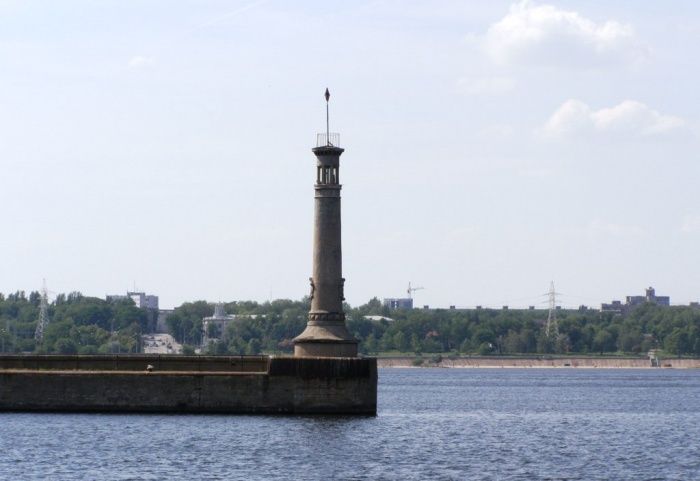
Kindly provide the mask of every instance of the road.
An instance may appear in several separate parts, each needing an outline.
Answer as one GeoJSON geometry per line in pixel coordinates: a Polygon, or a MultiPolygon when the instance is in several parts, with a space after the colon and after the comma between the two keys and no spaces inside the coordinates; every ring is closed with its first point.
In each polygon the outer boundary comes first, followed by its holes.
{"type": "Polygon", "coordinates": [[[169,334],[150,334],[142,336],[142,338],[144,349],[144,353],[149,354],[182,354],[182,345],[176,342],[176,340],[169,334]]]}

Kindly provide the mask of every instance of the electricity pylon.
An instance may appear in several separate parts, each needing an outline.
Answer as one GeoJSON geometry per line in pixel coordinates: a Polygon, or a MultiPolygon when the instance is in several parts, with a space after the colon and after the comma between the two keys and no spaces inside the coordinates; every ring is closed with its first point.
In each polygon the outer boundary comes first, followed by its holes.
{"type": "Polygon", "coordinates": [[[35,340],[39,343],[43,342],[44,331],[49,322],[48,307],[48,292],[45,279],[44,278],[41,294],[39,317],[36,328],[35,333],[35,340]]]}
{"type": "Polygon", "coordinates": [[[559,334],[558,321],[556,315],[556,297],[558,293],[555,290],[553,280],[550,284],[550,289],[548,293],[549,301],[549,308],[548,317],[546,325],[545,334],[548,339],[556,339],[559,334]]]}

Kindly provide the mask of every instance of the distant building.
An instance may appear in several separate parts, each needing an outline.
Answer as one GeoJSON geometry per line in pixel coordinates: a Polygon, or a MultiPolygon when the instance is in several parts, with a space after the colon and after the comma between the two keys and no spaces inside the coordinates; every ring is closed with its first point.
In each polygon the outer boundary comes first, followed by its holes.
{"type": "Polygon", "coordinates": [[[626,296],[625,305],[620,301],[615,300],[610,303],[605,303],[601,304],[601,311],[606,312],[614,312],[625,313],[638,306],[648,303],[666,307],[670,306],[670,296],[657,296],[653,287],[648,287],[645,291],[645,295],[641,296],[626,296]]]}
{"type": "Polygon", "coordinates": [[[621,301],[617,300],[614,300],[610,302],[612,303],[602,303],[601,306],[601,311],[604,312],[619,312],[619,313],[623,312],[624,308],[624,306],[621,301]]]}
{"type": "Polygon", "coordinates": [[[159,300],[158,296],[145,294],[145,292],[128,292],[127,294],[134,302],[137,307],[142,308],[158,310],[159,306],[159,300]]]}
{"type": "Polygon", "coordinates": [[[394,322],[395,320],[391,318],[383,316],[375,315],[367,315],[362,317],[364,318],[364,319],[376,322],[386,321],[389,322],[394,322]]]}
{"type": "Polygon", "coordinates": [[[408,310],[413,309],[413,298],[383,298],[383,306],[387,307],[392,310],[399,309],[406,309],[408,310]]]}
{"type": "Polygon", "coordinates": [[[147,319],[146,332],[166,332],[164,318],[161,326],[160,323],[161,316],[159,308],[159,300],[158,296],[152,295],[148,295],[144,292],[128,292],[124,295],[106,295],[106,301],[111,302],[125,300],[132,300],[137,308],[143,309],[147,310],[147,319]]]}
{"type": "Polygon", "coordinates": [[[137,308],[141,308],[154,310],[158,310],[159,306],[159,300],[158,296],[152,295],[148,295],[144,292],[127,292],[127,295],[107,295],[106,300],[111,302],[121,300],[132,299],[137,308]]]}
{"type": "Polygon", "coordinates": [[[670,296],[656,296],[654,287],[648,287],[645,291],[645,296],[627,296],[627,304],[630,306],[635,306],[646,302],[654,304],[661,306],[670,306],[670,296]]]}
{"type": "Polygon", "coordinates": [[[203,331],[202,342],[204,346],[208,345],[210,340],[217,339],[223,339],[225,336],[228,323],[235,320],[236,316],[226,314],[224,304],[222,303],[217,303],[214,308],[214,312],[213,316],[205,317],[203,320],[203,331]]]}

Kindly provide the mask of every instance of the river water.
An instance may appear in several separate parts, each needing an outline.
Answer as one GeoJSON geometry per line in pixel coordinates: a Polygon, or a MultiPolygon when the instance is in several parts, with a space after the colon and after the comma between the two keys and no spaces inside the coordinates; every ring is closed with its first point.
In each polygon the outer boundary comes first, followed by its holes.
{"type": "Polygon", "coordinates": [[[0,480],[235,480],[280,479],[423,480],[427,479],[502,480],[700,480],[700,370],[473,369],[381,369],[379,389],[379,412],[377,417],[319,417],[25,414],[0,413],[0,480]]]}

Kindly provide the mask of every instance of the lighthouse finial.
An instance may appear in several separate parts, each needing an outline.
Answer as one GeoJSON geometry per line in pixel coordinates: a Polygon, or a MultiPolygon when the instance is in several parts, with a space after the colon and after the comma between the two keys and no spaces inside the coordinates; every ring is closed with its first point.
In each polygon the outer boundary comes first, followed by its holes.
{"type": "Polygon", "coordinates": [[[327,106],[327,132],[326,139],[327,145],[331,145],[330,141],[329,122],[329,109],[328,105],[330,96],[330,93],[328,88],[326,88],[325,93],[324,95],[327,103],[326,108],[327,106]]]}

